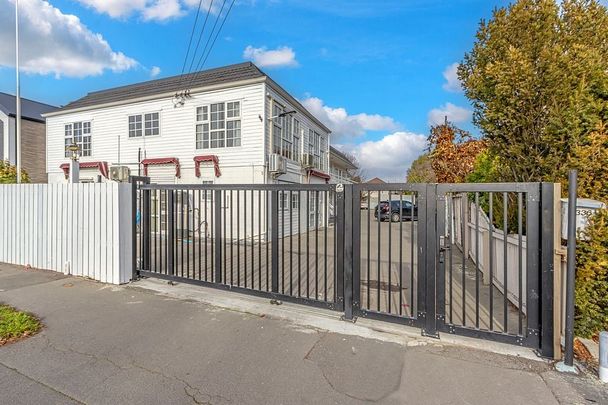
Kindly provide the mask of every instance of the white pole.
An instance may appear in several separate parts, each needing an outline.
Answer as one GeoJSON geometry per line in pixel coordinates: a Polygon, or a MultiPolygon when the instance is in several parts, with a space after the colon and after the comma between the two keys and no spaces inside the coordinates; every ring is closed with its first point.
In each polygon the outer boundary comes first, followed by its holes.
{"type": "Polygon", "coordinates": [[[15,31],[16,39],[15,43],[16,53],[16,158],[17,180],[17,184],[21,183],[21,111],[20,88],[19,65],[19,1],[15,0],[15,31]]]}

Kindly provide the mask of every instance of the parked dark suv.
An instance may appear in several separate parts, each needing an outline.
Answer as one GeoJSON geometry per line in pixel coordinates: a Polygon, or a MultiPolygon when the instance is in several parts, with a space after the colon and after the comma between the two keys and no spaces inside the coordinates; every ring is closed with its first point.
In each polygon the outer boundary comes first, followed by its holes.
{"type": "Polygon", "coordinates": [[[391,209],[389,210],[389,201],[381,201],[380,204],[375,207],[374,212],[374,217],[377,219],[380,214],[380,221],[389,220],[392,222],[397,222],[405,220],[417,220],[417,206],[412,204],[410,201],[393,201],[390,202],[391,209]],[[401,209],[399,208],[401,202],[401,209]]]}

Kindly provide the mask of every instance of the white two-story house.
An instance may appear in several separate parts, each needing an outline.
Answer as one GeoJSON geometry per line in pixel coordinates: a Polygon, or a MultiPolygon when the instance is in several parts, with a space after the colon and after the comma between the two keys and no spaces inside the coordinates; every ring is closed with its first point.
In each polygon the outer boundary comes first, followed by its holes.
{"type": "Polygon", "coordinates": [[[66,146],[75,142],[80,148],[80,176],[82,181],[107,181],[111,166],[128,166],[132,175],[148,175],[153,183],[177,184],[210,183],[222,184],[325,183],[330,181],[329,156],[330,130],[285,90],[255,65],[249,62],[94,92],[44,116],[47,121],[47,169],[49,182],[65,182],[69,168],[66,146]]]}

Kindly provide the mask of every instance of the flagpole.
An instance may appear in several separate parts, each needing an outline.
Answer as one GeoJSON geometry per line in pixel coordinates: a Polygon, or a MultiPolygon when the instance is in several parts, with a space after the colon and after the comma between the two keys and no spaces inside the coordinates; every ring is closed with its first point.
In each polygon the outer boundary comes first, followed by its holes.
{"type": "Polygon", "coordinates": [[[15,30],[16,40],[15,44],[16,52],[16,156],[17,184],[21,183],[21,111],[20,88],[19,65],[19,0],[15,0],[15,30]]]}

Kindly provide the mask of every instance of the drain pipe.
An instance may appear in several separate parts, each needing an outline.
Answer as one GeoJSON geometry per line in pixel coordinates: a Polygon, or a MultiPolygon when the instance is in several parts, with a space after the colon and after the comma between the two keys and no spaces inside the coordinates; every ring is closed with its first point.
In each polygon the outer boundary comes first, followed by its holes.
{"type": "Polygon", "coordinates": [[[565,331],[565,356],[563,362],[558,363],[556,367],[558,371],[573,373],[578,373],[574,363],[574,315],[575,305],[574,301],[575,297],[576,241],[577,178],[577,170],[570,170],[569,175],[568,217],[567,230],[567,263],[566,286],[566,308],[565,331]]]}

